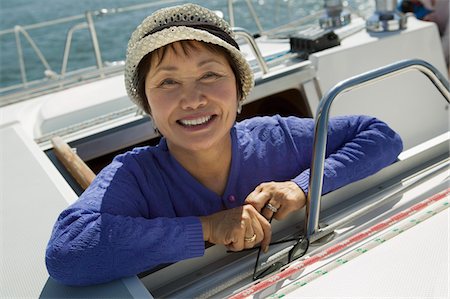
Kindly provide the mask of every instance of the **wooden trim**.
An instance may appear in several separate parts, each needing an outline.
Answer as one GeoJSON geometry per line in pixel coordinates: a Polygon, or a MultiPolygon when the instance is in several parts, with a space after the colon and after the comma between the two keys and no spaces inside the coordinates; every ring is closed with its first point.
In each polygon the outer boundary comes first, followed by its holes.
{"type": "Polygon", "coordinates": [[[58,159],[80,185],[84,190],[88,187],[95,178],[95,174],[86,164],[69,146],[60,136],[56,136],[51,139],[53,145],[53,149],[55,154],[58,159]]]}

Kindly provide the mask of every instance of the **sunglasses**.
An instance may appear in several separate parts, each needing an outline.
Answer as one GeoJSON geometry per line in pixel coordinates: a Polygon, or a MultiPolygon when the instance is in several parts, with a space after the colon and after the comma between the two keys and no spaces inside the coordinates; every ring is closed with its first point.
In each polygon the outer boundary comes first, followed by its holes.
{"type": "Polygon", "coordinates": [[[288,239],[270,243],[269,249],[265,254],[259,246],[253,273],[253,279],[254,281],[262,278],[279,270],[289,263],[302,257],[305,255],[309,247],[309,240],[303,236],[296,238],[288,239]]]}
{"type": "MultiPolygon", "coordinates": [[[[252,277],[254,281],[262,278],[279,270],[289,263],[302,257],[305,255],[309,247],[309,240],[303,236],[299,236],[299,237],[282,240],[270,243],[268,252],[263,252],[261,246],[245,249],[243,251],[255,250],[258,249],[258,252],[252,277]]],[[[237,253],[234,251],[226,251],[232,253],[237,253]]],[[[273,220],[270,218],[269,223],[273,220]]]]}

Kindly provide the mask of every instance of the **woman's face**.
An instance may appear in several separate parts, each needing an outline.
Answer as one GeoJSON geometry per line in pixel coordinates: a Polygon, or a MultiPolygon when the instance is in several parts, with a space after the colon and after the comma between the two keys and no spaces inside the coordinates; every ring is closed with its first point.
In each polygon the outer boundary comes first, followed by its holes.
{"type": "Polygon", "coordinates": [[[237,102],[236,81],[233,71],[224,55],[205,48],[201,42],[191,42],[185,53],[178,41],[169,47],[161,61],[156,54],[151,57],[150,67],[145,83],[145,91],[155,124],[161,133],[166,137],[170,151],[196,151],[207,150],[223,146],[230,138],[229,132],[235,121],[237,109],[237,102]]]}

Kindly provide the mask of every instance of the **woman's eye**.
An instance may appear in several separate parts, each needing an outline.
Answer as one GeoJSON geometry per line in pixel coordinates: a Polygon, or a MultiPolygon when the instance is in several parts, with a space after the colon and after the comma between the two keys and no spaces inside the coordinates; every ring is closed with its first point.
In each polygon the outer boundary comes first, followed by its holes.
{"type": "Polygon", "coordinates": [[[165,79],[161,81],[159,85],[161,87],[165,86],[169,86],[177,84],[177,81],[176,81],[172,79],[165,79]]]}
{"type": "Polygon", "coordinates": [[[204,74],[204,75],[200,78],[204,80],[213,79],[219,78],[222,76],[214,72],[208,72],[204,74]]]}

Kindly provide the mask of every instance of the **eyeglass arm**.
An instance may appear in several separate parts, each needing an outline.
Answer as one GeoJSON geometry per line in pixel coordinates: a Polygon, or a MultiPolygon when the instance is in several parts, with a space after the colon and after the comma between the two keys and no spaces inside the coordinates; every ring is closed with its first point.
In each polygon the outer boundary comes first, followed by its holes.
{"type": "Polygon", "coordinates": [[[310,179],[306,205],[305,236],[312,242],[316,240],[315,235],[319,230],[320,199],[321,198],[327,137],[329,114],[331,105],[335,98],[340,94],[377,81],[400,74],[412,69],[418,70],[428,77],[443,96],[449,104],[450,102],[450,85],[446,78],[432,65],[422,60],[416,59],[400,61],[368,72],[355,76],[340,82],[336,85],[322,98],[317,109],[315,126],[313,151],[310,174],[310,179]]]}

